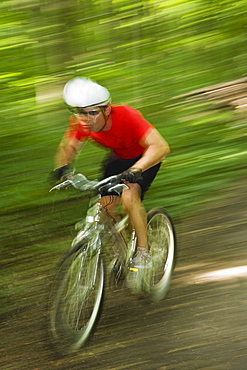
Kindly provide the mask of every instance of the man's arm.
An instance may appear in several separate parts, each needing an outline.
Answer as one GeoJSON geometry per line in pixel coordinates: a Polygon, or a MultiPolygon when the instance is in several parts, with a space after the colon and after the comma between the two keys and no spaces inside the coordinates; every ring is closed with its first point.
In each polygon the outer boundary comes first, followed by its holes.
{"type": "Polygon", "coordinates": [[[83,143],[74,138],[68,140],[65,136],[60,143],[57,153],[55,157],[55,169],[50,173],[48,177],[48,181],[50,184],[54,184],[58,181],[64,180],[67,176],[71,175],[74,171],[71,167],[71,165],[75,160],[77,155],[82,147],[83,143]]]}
{"type": "Polygon", "coordinates": [[[58,168],[67,165],[71,164],[75,161],[76,157],[79,153],[84,143],[80,141],[75,138],[67,139],[69,138],[64,137],[60,143],[58,150],[55,157],[55,168],[58,168]]]}
{"type": "Polygon", "coordinates": [[[143,155],[132,167],[132,168],[139,169],[143,172],[146,170],[159,163],[170,153],[170,149],[168,144],[164,138],[159,134],[157,130],[153,128],[148,134],[146,138],[144,140],[144,145],[148,147],[147,148],[143,155]]]}

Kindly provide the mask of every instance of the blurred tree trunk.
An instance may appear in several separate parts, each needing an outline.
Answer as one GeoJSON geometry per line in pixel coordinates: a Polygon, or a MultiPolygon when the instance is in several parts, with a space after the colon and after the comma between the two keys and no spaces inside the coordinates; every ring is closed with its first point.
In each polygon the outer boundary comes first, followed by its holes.
{"type": "Polygon", "coordinates": [[[61,97],[61,87],[67,79],[65,75],[68,63],[73,59],[75,46],[77,40],[74,34],[74,26],[77,20],[79,9],[77,0],[67,0],[45,1],[39,0],[32,12],[32,23],[34,30],[34,37],[38,43],[35,49],[37,76],[49,77],[37,81],[36,86],[36,99],[38,104],[54,100],[61,97]]]}

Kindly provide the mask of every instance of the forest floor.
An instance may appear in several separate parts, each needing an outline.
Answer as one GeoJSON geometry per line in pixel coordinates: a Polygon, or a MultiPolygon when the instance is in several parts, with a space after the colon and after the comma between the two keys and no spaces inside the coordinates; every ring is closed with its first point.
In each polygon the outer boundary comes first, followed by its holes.
{"type": "MultiPolygon", "coordinates": [[[[47,235],[41,220],[37,226],[38,230],[31,239],[20,237],[17,244],[16,236],[5,238],[5,248],[2,254],[2,275],[3,289],[1,327],[1,353],[0,366],[2,370],[20,369],[35,370],[62,369],[118,370],[127,369],[156,370],[204,369],[245,370],[247,362],[247,318],[246,314],[247,302],[247,212],[246,179],[242,179],[233,183],[222,191],[218,200],[207,204],[195,215],[186,217],[176,222],[178,241],[178,249],[177,262],[169,294],[163,302],[152,304],[130,295],[127,289],[123,288],[117,291],[107,290],[103,313],[95,334],[89,345],[72,356],[59,357],[54,351],[49,341],[46,322],[47,317],[46,300],[52,267],[59,254],[59,246],[65,242],[61,233],[47,235]],[[50,244],[50,253],[46,250],[50,244]],[[57,249],[52,249],[55,242],[57,249]]],[[[22,214],[14,220],[6,215],[5,222],[11,222],[14,236],[19,229],[24,233],[25,228],[32,223],[32,214],[22,214]]],[[[49,213],[41,217],[52,218],[49,213]]]]}

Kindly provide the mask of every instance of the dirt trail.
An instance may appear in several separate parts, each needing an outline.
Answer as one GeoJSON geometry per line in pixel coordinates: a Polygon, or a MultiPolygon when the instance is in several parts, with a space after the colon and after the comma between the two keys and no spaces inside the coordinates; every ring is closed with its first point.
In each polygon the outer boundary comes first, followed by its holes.
{"type": "MultiPolygon", "coordinates": [[[[235,183],[225,190],[221,200],[203,206],[203,211],[194,216],[182,220],[177,224],[178,242],[178,259],[170,292],[166,300],[155,305],[129,295],[125,289],[114,292],[108,290],[103,314],[91,344],[74,356],[60,358],[56,356],[48,341],[46,326],[45,292],[47,285],[47,274],[49,270],[45,257],[41,252],[37,272],[26,270],[26,283],[29,287],[28,291],[23,292],[21,305],[16,304],[12,296],[7,304],[12,305],[12,309],[2,317],[1,337],[2,341],[0,366],[3,370],[20,369],[46,370],[51,369],[77,369],[118,370],[122,369],[163,370],[182,369],[245,370],[247,366],[247,233],[247,212],[246,178],[235,183]]],[[[27,263],[30,253],[27,249],[22,261],[18,259],[16,263],[27,263]]],[[[18,287],[18,276],[16,276],[16,286],[9,286],[11,292],[18,287]]]]}

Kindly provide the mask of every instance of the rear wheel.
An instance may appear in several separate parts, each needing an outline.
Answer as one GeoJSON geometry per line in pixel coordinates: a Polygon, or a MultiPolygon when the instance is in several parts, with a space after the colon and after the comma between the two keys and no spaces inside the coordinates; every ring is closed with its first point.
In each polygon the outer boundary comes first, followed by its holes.
{"type": "Polygon", "coordinates": [[[100,314],[103,295],[104,279],[104,273],[102,260],[97,249],[92,252],[85,243],[80,249],[69,255],[61,266],[55,280],[51,299],[50,316],[50,325],[52,337],[58,349],[64,353],[69,353],[74,351],[84,345],[92,332],[95,326],[100,314]]]}
{"type": "Polygon", "coordinates": [[[147,237],[150,253],[152,263],[151,264],[152,267],[146,271],[145,285],[145,289],[148,295],[148,298],[153,301],[158,301],[164,298],[168,292],[175,262],[175,252],[176,248],[175,231],[172,221],[165,209],[161,208],[155,208],[148,212],[147,219],[147,237]]]}

